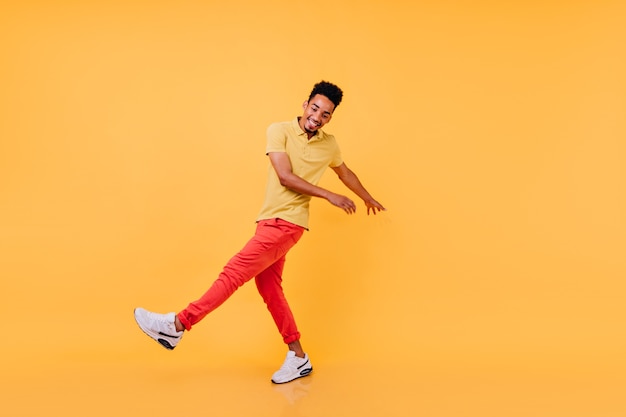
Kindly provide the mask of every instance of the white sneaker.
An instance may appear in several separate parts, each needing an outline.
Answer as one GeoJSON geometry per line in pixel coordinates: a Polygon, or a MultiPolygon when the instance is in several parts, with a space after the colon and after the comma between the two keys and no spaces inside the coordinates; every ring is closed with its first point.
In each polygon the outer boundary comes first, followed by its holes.
{"type": "Polygon", "coordinates": [[[286,383],[308,375],[313,371],[308,355],[306,353],[304,358],[297,357],[293,351],[288,351],[285,361],[279,370],[274,373],[272,377],[272,383],[279,384],[286,383]]]}
{"type": "Polygon", "coordinates": [[[142,308],[136,308],[134,311],[134,316],[137,323],[143,332],[155,340],[168,350],[173,350],[182,338],[184,331],[176,332],[175,321],[175,313],[161,314],[150,312],[142,308]]]}

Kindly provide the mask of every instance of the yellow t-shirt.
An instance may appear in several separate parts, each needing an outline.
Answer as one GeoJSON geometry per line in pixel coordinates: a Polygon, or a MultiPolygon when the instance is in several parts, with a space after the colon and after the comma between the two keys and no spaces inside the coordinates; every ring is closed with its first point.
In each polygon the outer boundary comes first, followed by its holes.
{"type": "MultiPolygon", "coordinates": [[[[266,153],[275,152],[287,152],[291,163],[293,173],[312,184],[317,185],[327,167],[337,167],[343,163],[339,147],[333,135],[328,134],[319,129],[314,136],[309,139],[298,123],[298,117],[291,121],[275,123],[269,126],[267,130],[267,142],[266,153]]],[[[264,204],[256,221],[274,218],[279,218],[308,229],[309,205],[311,197],[291,190],[281,185],[277,175],[270,163],[264,204]]]]}

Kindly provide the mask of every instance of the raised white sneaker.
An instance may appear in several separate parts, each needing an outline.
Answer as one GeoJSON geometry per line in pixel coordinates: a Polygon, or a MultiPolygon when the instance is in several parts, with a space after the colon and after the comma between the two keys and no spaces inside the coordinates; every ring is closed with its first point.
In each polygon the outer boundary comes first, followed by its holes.
{"type": "Polygon", "coordinates": [[[312,366],[307,354],[302,358],[295,356],[295,352],[291,351],[288,351],[285,361],[279,370],[274,373],[272,377],[272,383],[279,384],[286,383],[308,375],[313,371],[312,366]]]}
{"type": "Polygon", "coordinates": [[[175,313],[161,314],[150,312],[142,308],[136,308],[134,311],[134,316],[137,323],[143,332],[155,340],[164,347],[169,350],[173,350],[182,338],[184,331],[176,332],[175,321],[175,313]]]}

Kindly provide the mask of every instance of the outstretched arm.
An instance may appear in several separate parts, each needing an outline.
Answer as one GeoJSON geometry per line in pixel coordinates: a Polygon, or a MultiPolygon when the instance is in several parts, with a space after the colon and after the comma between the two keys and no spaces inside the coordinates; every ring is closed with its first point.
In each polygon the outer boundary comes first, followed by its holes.
{"type": "Polygon", "coordinates": [[[374,215],[378,211],[382,211],[386,210],[381,204],[374,199],[364,187],[354,172],[348,168],[346,164],[343,163],[337,167],[333,167],[333,169],[343,183],[364,201],[367,208],[367,214],[370,215],[370,209],[374,215]]]}
{"type": "Polygon", "coordinates": [[[351,214],[356,211],[356,206],[354,202],[345,196],[337,194],[323,188],[310,183],[293,173],[291,163],[288,156],[285,152],[270,152],[268,154],[272,165],[277,175],[282,186],[299,193],[309,195],[315,197],[324,198],[332,204],[344,210],[346,213],[351,214]]]}

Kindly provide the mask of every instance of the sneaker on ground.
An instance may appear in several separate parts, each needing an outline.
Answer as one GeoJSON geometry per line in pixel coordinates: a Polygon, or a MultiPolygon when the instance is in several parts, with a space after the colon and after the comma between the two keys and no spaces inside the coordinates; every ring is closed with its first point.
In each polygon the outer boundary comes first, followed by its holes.
{"type": "Polygon", "coordinates": [[[175,321],[175,313],[161,314],[150,312],[142,308],[136,308],[134,311],[134,316],[137,323],[143,332],[167,349],[173,350],[182,338],[184,331],[176,332],[175,321]]]}
{"type": "Polygon", "coordinates": [[[308,375],[313,371],[312,366],[307,354],[302,358],[295,356],[295,352],[289,351],[285,360],[285,361],[279,370],[274,373],[272,377],[272,383],[279,384],[286,383],[308,375]]]}

